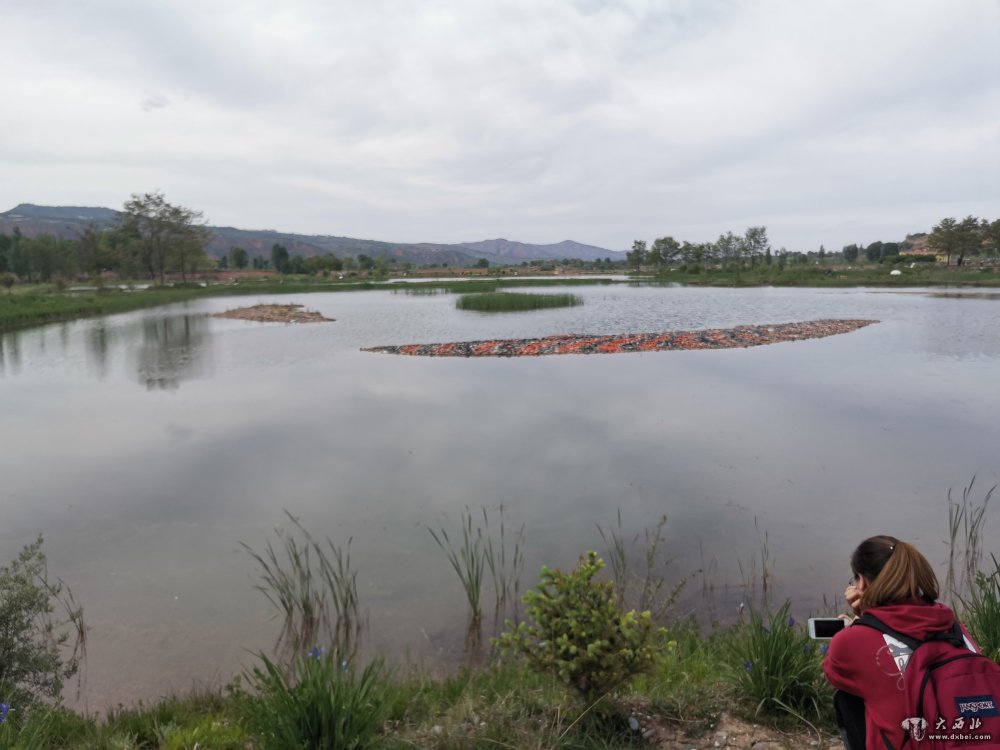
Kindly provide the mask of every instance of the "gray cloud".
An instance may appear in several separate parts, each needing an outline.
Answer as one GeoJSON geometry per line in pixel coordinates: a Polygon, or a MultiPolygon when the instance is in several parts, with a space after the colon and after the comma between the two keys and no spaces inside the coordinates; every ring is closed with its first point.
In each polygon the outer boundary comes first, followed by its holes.
{"type": "Polygon", "coordinates": [[[2,99],[22,103],[0,138],[0,203],[120,204],[133,192],[160,187],[173,200],[203,210],[214,223],[409,241],[458,241],[500,236],[543,243],[571,238],[616,249],[664,234],[697,241],[765,222],[774,244],[799,250],[892,238],[928,228],[945,215],[996,215],[1000,199],[1000,6],[989,0],[794,3],[789,0],[568,0],[550,3],[516,0],[483,3],[352,1],[329,4],[174,0],[153,4],[98,0],[85,4],[15,2],[4,18],[20,74],[0,81],[2,99]],[[60,45],[40,45],[37,40],[56,37],[60,45]]]}

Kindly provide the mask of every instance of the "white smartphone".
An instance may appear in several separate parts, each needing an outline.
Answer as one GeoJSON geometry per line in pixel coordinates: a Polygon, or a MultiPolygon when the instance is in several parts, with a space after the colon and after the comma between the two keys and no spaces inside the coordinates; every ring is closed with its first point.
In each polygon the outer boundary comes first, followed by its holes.
{"type": "Polygon", "coordinates": [[[808,623],[809,637],[813,639],[830,639],[846,626],[846,620],[842,618],[809,618],[808,623]]]}

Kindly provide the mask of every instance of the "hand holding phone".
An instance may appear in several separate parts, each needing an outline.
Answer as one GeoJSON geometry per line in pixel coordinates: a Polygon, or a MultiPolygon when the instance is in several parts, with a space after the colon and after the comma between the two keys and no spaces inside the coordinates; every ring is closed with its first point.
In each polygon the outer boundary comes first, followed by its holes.
{"type": "Polygon", "coordinates": [[[846,626],[848,622],[843,618],[835,617],[833,618],[811,618],[808,621],[809,635],[811,639],[830,639],[846,626]]]}

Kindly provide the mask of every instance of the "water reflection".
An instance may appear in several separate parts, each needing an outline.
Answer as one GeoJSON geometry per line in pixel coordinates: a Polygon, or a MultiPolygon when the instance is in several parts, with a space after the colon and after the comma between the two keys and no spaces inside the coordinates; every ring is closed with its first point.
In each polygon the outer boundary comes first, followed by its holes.
{"type": "Polygon", "coordinates": [[[109,370],[108,358],[111,341],[111,335],[110,328],[104,320],[97,320],[87,332],[85,339],[89,369],[98,379],[103,380],[107,378],[109,370]]]}
{"type": "Polygon", "coordinates": [[[0,375],[15,375],[19,373],[21,368],[21,362],[20,331],[13,331],[6,333],[0,333],[0,375]]]}
{"type": "MultiPolygon", "coordinates": [[[[182,381],[203,375],[206,369],[206,360],[209,338],[207,331],[207,322],[204,316],[184,315],[170,317],[148,318],[141,322],[141,341],[136,351],[136,372],[139,382],[149,390],[176,390],[182,381]]],[[[106,341],[99,333],[92,349],[100,357],[102,353],[106,360],[106,341]]]]}
{"type": "MultiPolygon", "coordinates": [[[[991,485],[997,480],[1000,338],[993,301],[848,291],[579,287],[586,305],[525,316],[466,316],[448,296],[366,292],[312,295],[305,301],[338,323],[312,326],[271,325],[205,317],[232,306],[225,298],[69,324],[67,343],[56,326],[0,336],[0,475],[4,482],[0,554],[44,531],[53,571],[65,572],[94,617],[88,683],[93,708],[188,687],[192,679],[237,674],[248,650],[268,647],[277,633],[238,542],[263,546],[285,507],[339,545],[352,537],[363,605],[371,614],[373,647],[442,663],[462,649],[464,593],[426,527],[456,529],[464,508],[504,507],[525,531],[523,589],[535,582],[541,564],[571,566],[585,549],[604,550],[596,526],[610,527],[620,509],[629,539],[666,514],[664,550],[674,561],[668,583],[702,570],[681,613],[735,614],[750,572],[759,569],[762,532],[776,561],[775,595],[792,597],[801,615],[819,611],[823,594],[839,594],[849,552],[862,537],[886,531],[911,539],[939,561],[947,491],[977,474],[991,485]],[[721,327],[838,317],[878,318],[882,323],[847,335],[750,349],[485,360],[385,357],[359,351],[374,344],[721,327]],[[714,592],[706,604],[695,588],[714,592]]],[[[1000,516],[994,515],[984,539],[1000,540],[1000,516]]]]}

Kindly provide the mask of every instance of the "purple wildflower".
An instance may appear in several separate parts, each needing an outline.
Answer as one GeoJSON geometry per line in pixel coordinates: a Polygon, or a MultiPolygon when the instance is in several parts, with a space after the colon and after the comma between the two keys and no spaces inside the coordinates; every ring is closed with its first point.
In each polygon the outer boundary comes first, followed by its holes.
{"type": "Polygon", "coordinates": [[[325,647],[318,645],[312,648],[308,653],[308,656],[315,659],[320,659],[326,651],[325,647]]]}
{"type": "Polygon", "coordinates": [[[751,672],[752,664],[749,660],[745,660],[744,665],[745,672],[747,673],[751,672]]]}
{"type": "Polygon", "coordinates": [[[761,626],[763,632],[765,636],[769,636],[770,635],[770,631],[767,627],[763,626],[761,626]]]}
{"type": "Polygon", "coordinates": [[[824,643],[820,645],[819,649],[821,654],[826,655],[829,648],[829,644],[825,643],[824,643]]]}
{"type": "Polygon", "coordinates": [[[794,628],[796,623],[796,621],[793,616],[792,618],[791,615],[788,619],[788,627],[790,628],[794,628]]]}
{"type": "Polygon", "coordinates": [[[3,724],[6,719],[7,715],[9,711],[9,705],[5,703],[0,703],[0,724],[3,724]]]}

